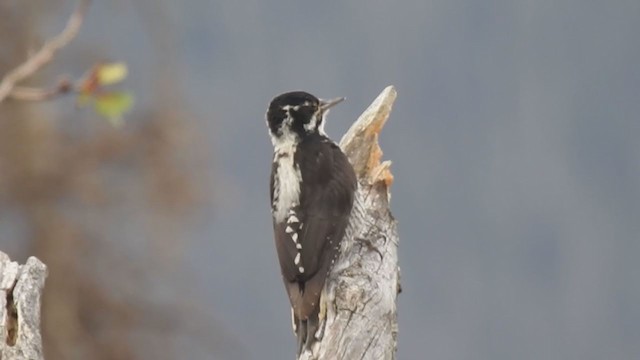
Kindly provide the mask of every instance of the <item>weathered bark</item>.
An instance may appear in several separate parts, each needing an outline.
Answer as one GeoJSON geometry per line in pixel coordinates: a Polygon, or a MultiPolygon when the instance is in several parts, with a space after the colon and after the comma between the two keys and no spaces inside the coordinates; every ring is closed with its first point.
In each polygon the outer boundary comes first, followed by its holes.
{"type": "Polygon", "coordinates": [[[378,144],[378,135],[387,119],[396,96],[396,90],[390,85],[376,99],[354,124],[341,141],[340,145],[354,167],[359,180],[359,185],[349,226],[343,242],[340,258],[329,277],[323,293],[327,309],[326,325],[322,339],[309,351],[302,353],[299,359],[337,360],[342,359],[395,359],[397,340],[396,298],[400,290],[400,272],[397,259],[398,236],[395,221],[389,209],[389,188],[393,180],[389,167],[391,163],[387,161],[380,163],[382,152],[378,144]]]}
{"type": "Polygon", "coordinates": [[[40,330],[40,320],[41,296],[47,274],[46,266],[35,257],[30,257],[25,265],[20,265],[16,262],[12,262],[6,254],[0,252],[0,360],[38,360],[43,359],[40,330]]]}

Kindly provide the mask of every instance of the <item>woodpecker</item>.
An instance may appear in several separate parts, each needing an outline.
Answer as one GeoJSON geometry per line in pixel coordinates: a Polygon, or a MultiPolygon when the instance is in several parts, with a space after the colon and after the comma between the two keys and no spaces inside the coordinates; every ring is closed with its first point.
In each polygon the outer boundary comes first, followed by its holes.
{"type": "Polygon", "coordinates": [[[326,310],[321,296],[327,275],[339,255],[339,248],[347,226],[352,208],[357,184],[356,175],[346,156],[334,142],[328,138],[324,130],[325,117],[331,108],[345,99],[339,98],[327,101],[321,100],[306,92],[296,91],[282,94],[272,100],[266,114],[267,125],[274,149],[274,153],[270,183],[271,208],[276,247],[283,279],[292,309],[292,322],[298,341],[298,355],[320,337],[326,310]]]}

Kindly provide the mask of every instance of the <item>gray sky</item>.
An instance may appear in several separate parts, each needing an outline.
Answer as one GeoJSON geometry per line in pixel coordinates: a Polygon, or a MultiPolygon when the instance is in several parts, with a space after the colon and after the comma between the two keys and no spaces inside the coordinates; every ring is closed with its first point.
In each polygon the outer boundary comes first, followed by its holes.
{"type": "Polygon", "coordinates": [[[194,292],[227,329],[234,348],[217,356],[224,359],[285,359],[293,356],[294,344],[284,288],[281,283],[271,234],[268,194],[271,149],[264,122],[266,106],[272,97],[287,90],[303,89],[322,97],[346,96],[348,100],[331,112],[327,130],[336,140],[385,85],[394,84],[400,95],[381,141],[386,158],[394,161],[393,211],[399,222],[403,290],[399,302],[399,358],[404,359],[640,359],[640,131],[640,2],[636,0],[591,1],[559,0],[476,1],[472,0],[299,2],[295,1],[165,1],[171,23],[174,59],[151,58],[152,46],[136,7],[122,2],[115,6],[96,1],[79,41],[104,43],[109,56],[126,61],[132,69],[130,83],[142,108],[152,80],[144,69],[171,61],[181,62],[183,82],[176,87],[187,99],[208,144],[208,164],[215,171],[216,202],[196,221],[187,255],[197,286],[194,292]]]}

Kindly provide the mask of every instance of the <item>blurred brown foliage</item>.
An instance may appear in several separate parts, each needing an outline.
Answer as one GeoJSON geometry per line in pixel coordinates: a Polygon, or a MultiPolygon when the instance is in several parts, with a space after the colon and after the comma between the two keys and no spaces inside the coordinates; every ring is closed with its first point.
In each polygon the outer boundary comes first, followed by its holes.
{"type": "MultiPolygon", "coordinates": [[[[68,111],[74,116],[62,119],[53,106],[10,101],[0,104],[0,215],[10,213],[19,218],[27,236],[20,240],[21,256],[35,255],[48,265],[49,275],[45,290],[43,314],[43,337],[47,360],[100,359],[172,358],[170,336],[175,319],[164,318],[166,313],[175,312],[178,319],[183,308],[153,311],[148,281],[162,273],[159,268],[176,266],[184,239],[182,222],[203,198],[205,181],[187,165],[198,152],[189,114],[179,110],[186,108],[178,95],[163,90],[162,84],[178,84],[170,65],[154,73],[160,85],[153,94],[153,109],[139,109],[127,115],[129,124],[122,129],[115,129],[91,113],[68,111]],[[141,240],[133,244],[122,244],[122,240],[141,228],[141,240]],[[153,347],[134,347],[134,339],[152,337],[153,347]],[[158,323],[165,324],[163,331],[151,330],[145,335],[145,328],[155,328],[158,323]],[[74,124],[81,124],[79,132],[74,124]]],[[[4,74],[24,60],[34,44],[40,43],[48,36],[38,31],[40,22],[57,2],[36,9],[27,2],[0,2],[0,74],[4,74]]],[[[54,79],[56,74],[38,75],[33,81],[54,79]]]]}

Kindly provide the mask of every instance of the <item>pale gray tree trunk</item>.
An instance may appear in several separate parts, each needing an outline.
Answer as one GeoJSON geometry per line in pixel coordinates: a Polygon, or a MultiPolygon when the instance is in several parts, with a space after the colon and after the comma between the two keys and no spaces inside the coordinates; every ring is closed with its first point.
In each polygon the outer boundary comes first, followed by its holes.
{"type": "Polygon", "coordinates": [[[0,251],[0,360],[43,360],[42,345],[40,331],[40,319],[41,297],[47,272],[46,266],[35,257],[30,257],[24,266],[12,261],[6,255],[0,251]]]}
{"type": "Polygon", "coordinates": [[[349,226],[344,239],[340,259],[329,276],[323,294],[327,308],[326,325],[322,339],[309,350],[300,355],[299,359],[337,360],[344,359],[395,359],[398,329],[396,300],[400,290],[400,271],[397,258],[398,236],[395,221],[389,209],[390,188],[393,178],[389,169],[390,161],[380,162],[382,152],[378,144],[378,136],[389,115],[396,96],[396,90],[390,85],[378,96],[353,125],[339,144],[354,167],[359,181],[359,185],[349,226]]]}

